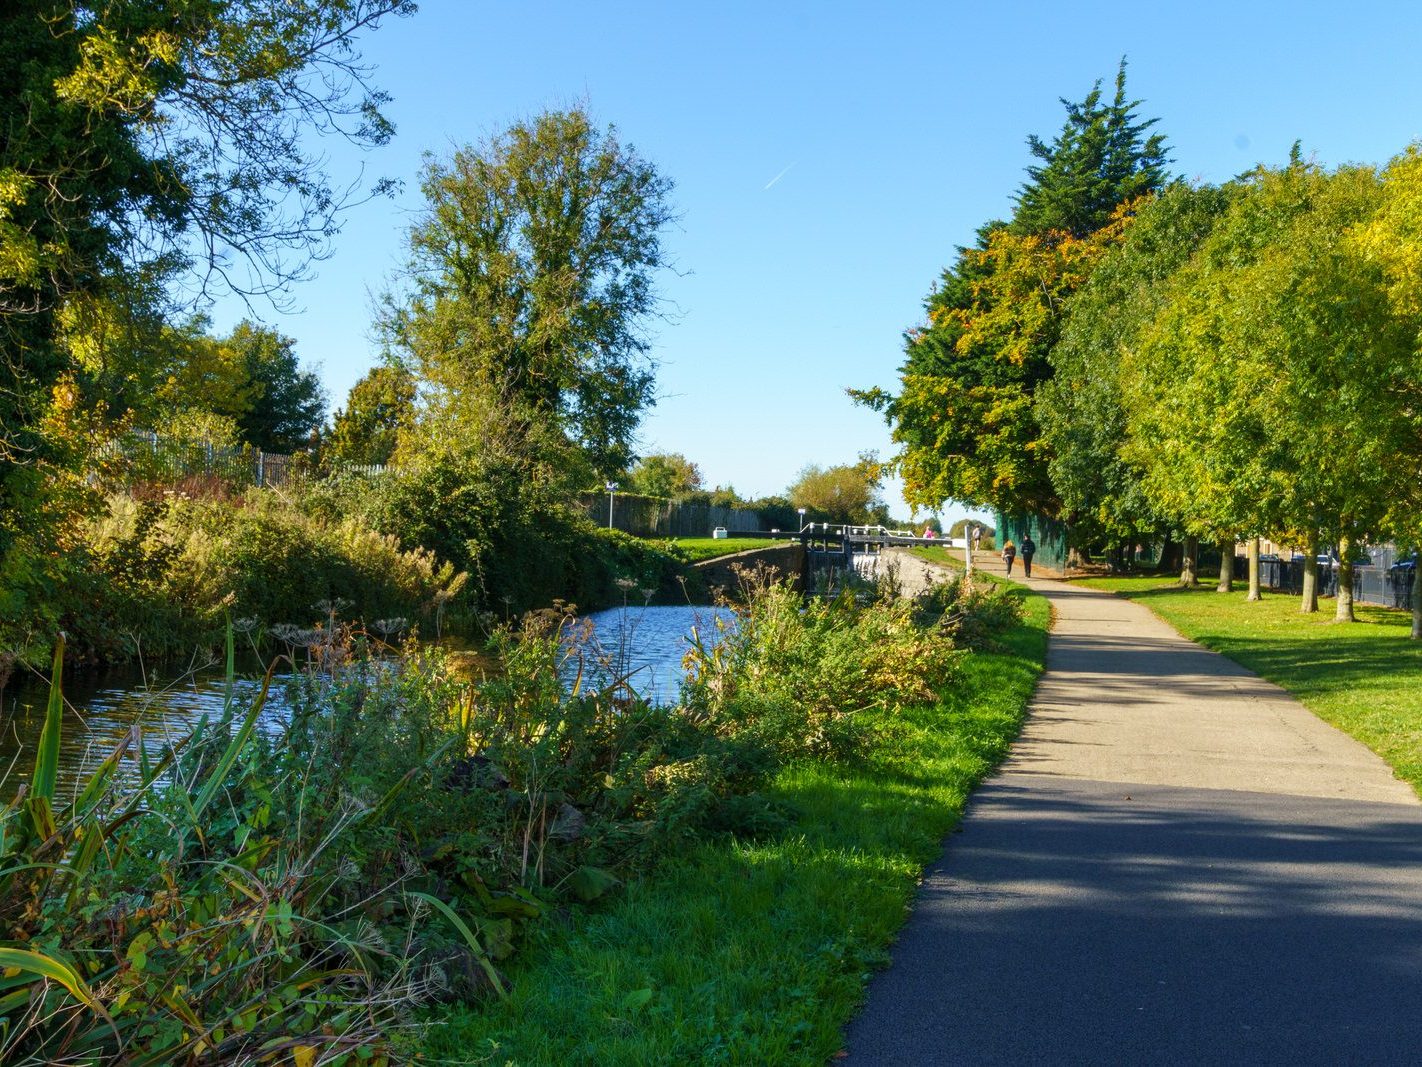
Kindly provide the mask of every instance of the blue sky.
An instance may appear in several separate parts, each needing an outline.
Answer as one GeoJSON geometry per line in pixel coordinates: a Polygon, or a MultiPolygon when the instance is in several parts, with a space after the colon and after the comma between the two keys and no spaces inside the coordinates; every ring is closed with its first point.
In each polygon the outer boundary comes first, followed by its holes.
{"type": "MultiPolygon", "coordinates": [[[[1063,118],[1058,96],[1080,99],[1098,77],[1109,83],[1122,54],[1130,59],[1130,88],[1169,139],[1179,174],[1219,182],[1259,162],[1280,163],[1296,138],[1322,163],[1383,162],[1422,134],[1422,6],[1403,4],[1272,3],[1110,4],[1021,3],[839,4],[466,3],[461,0],[424,0],[416,17],[386,23],[364,46],[378,85],[394,95],[395,144],[360,158],[339,143],[323,145],[337,174],[364,162],[369,172],[405,180],[400,198],[363,205],[348,216],[333,257],[293,294],[298,314],[257,306],[260,316],[297,340],[300,354],[319,369],[336,405],[377,357],[369,337],[370,297],[400,260],[404,227],[419,204],[417,175],[423,151],[444,153],[543,109],[583,102],[678,184],[673,197],[683,217],[667,241],[678,270],[662,279],[668,319],[655,327],[661,401],[643,424],[642,451],[681,451],[701,465],[709,484],[731,484],[746,496],[781,491],[805,464],[851,462],[861,450],[891,450],[882,419],[849,403],[846,386],[894,385],[904,329],[922,319],[922,300],[955,250],[985,220],[1007,214],[1027,161],[1026,135],[1054,135],[1063,118]]],[[[215,311],[219,327],[232,323],[247,310],[228,301],[215,311]]],[[[907,512],[892,484],[887,495],[895,512],[907,512]]]]}

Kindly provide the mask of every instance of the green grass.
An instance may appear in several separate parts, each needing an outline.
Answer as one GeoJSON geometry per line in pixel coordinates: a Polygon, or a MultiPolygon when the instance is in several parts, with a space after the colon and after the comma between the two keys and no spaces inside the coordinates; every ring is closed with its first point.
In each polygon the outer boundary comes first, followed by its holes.
{"type": "Polygon", "coordinates": [[[1333,601],[1323,601],[1318,615],[1300,615],[1297,597],[1266,593],[1263,602],[1247,603],[1244,592],[1218,594],[1212,586],[1194,590],[1180,590],[1169,577],[1082,579],[1081,584],[1113,592],[1146,605],[1185,636],[1222,653],[1292,693],[1315,714],[1369,746],[1422,795],[1422,646],[1410,640],[1410,615],[1401,611],[1360,604],[1355,606],[1357,623],[1333,623],[1333,601]]]}
{"type": "Polygon", "coordinates": [[[797,815],[791,831],[765,841],[716,841],[695,846],[624,890],[605,911],[589,914],[565,929],[551,929],[515,972],[509,1000],[454,1010],[432,1037],[426,1062],[667,1064],[671,1063],[822,1064],[840,1048],[842,1028],[860,1003],[869,972],[887,962],[887,947],[904,921],[923,867],[940,853],[942,838],[958,823],[970,791],[1001,760],[1018,731],[1044,658],[1048,612],[1044,599],[1017,587],[1026,602],[1026,621],[1007,635],[1001,651],[969,655],[955,683],[939,704],[881,716],[882,740],[865,763],[797,765],[778,775],[772,793],[797,815]]]}
{"type": "Polygon", "coordinates": [[[686,552],[691,562],[699,562],[752,549],[773,547],[784,543],[784,541],[766,538],[736,538],[716,539],[708,538],[680,538],[671,543],[686,552]]]}
{"type": "Polygon", "coordinates": [[[911,554],[933,563],[956,568],[961,570],[964,565],[962,549],[951,549],[946,545],[936,546],[917,546],[910,549],[911,554]]]}

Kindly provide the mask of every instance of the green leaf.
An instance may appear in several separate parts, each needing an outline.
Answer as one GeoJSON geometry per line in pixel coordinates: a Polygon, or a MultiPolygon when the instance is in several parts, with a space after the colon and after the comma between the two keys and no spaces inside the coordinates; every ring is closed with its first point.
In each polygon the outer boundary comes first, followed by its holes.
{"type": "Polygon", "coordinates": [[[65,646],[65,636],[61,633],[57,638],[54,652],[48,708],[41,736],[32,783],[32,796],[43,799],[52,805],[56,785],[62,728],[63,697],[61,676],[65,646]]]}
{"type": "Polygon", "coordinates": [[[633,1013],[640,1011],[653,998],[653,990],[649,988],[642,988],[631,992],[622,1000],[621,1007],[624,1012],[633,1013]]]}
{"type": "Polygon", "coordinates": [[[603,895],[621,881],[603,869],[583,865],[568,878],[568,883],[574,894],[582,901],[589,902],[603,895]]]}
{"type": "Polygon", "coordinates": [[[260,692],[239,729],[230,742],[210,773],[208,779],[193,806],[192,814],[195,818],[209,805],[223,785],[229,772],[250,738],[266,702],[275,670],[283,658],[279,657],[270,664],[264,678],[260,692]]]}
{"type": "Polygon", "coordinates": [[[506,994],[502,981],[475,934],[469,927],[447,903],[429,894],[417,891],[409,891],[407,895],[424,901],[443,914],[463,937],[500,998],[504,998],[506,994]]]}
{"type": "Polygon", "coordinates": [[[80,976],[73,968],[59,960],[41,953],[28,950],[5,947],[0,947],[0,970],[14,968],[57,982],[78,1000],[107,1019],[108,1015],[80,976]]]}

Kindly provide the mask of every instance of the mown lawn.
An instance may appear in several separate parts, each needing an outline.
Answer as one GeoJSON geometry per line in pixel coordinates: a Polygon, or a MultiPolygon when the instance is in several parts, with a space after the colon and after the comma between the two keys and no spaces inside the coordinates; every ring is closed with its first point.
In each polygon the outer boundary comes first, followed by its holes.
{"type": "Polygon", "coordinates": [[[1218,594],[1210,587],[1182,591],[1169,578],[1084,578],[1080,584],[1111,591],[1144,604],[1186,636],[1225,655],[1289,691],[1317,715],[1366,744],[1422,795],[1422,646],[1410,640],[1410,616],[1405,612],[1358,604],[1356,623],[1333,623],[1333,602],[1325,599],[1317,616],[1298,613],[1298,598],[1266,593],[1263,602],[1247,603],[1244,592],[1218,594]]]}
{"type": "Polygon", "coordinates": [[[904,921],[923,867],[938,855],[942,839],[958,822],[971,789],[1000,761],[1018,730],[1044,658],[1048,612],[1044,599],[1018,588],[1026,603],[1026,621],[1006,636],[1002,651],[969,655],[955,684],[939,704],[881,717],[882,741],[861,765],[799,764],[779,774],[772,793],[796,815],[791,830],[766,841],[717,841],[696,846],[624,890],[605,910],[580,916],[563,929],[551,928],[513,971],[509,1000],[454,1010],[435,1033],[427,1052],[428,1062],[516,1064],[822,1064],[841,1048],[841,1029],[860,1003],[869,972],[887,962],[887,947],[904,921]]]}
{"type": "Polygon", "coordinates": [[[689,557],[691,562],[697,562],[752,549],[772,547],[783,542],[767,538],[735,538],[717,539],[707,538],[681,538],[668,542],[683,550],[689,557]]]}

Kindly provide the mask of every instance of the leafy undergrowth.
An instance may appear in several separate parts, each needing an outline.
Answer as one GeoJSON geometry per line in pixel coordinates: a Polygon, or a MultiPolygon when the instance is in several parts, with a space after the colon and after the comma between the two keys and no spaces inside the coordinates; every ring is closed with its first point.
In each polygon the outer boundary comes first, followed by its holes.
{"type": "Polygon", "coordinates": [[[922,868],[938,854],[943,836],[959,822],[970,790],[997,764],[1016,735],[1045,655],[1048,609],[1044,600],[1018,587],[1004,594],[1024,598],[1025,618],[1000,637],[996,651],[964,654],[939,703],[872,714],[877,738],[866,754],[846,760],[797,760],[778,771],[767,792],[794,814],[790,829],[760,840],[726,839],[697,844],[626,887],[604,911],[585,916],[569,929],[545,928],[511,974],[510,997],[450,1011],[430,1036],[425,1062],[521,1064],[608,1063],[822,1063],[840,1048],[841,1029],[860,1002],[870,970],[887,962],[887,946],[905,919],[922,868]]]}
{"type": "Polygon", "coordinates": [[[1410,616],[1405,612],[1363,604],[1355,605],[1356,623],[1334,623],[1332,601],[1323,601],[1319,614],[1299,614],[1297,597],[1266,593],[1262,602],[1248,603],[1245,592],[1217,593],[1211,587],[1183,590],[1167,577],[1090,579],[1080,584],[1112,592],[1145,605],[1187,637],[1221,653],[1290,692],[1318,716],[1367,745],[1391,765],[1396,773],[1422,795],[1422,646],[1410,640],[1410,616]]]}

